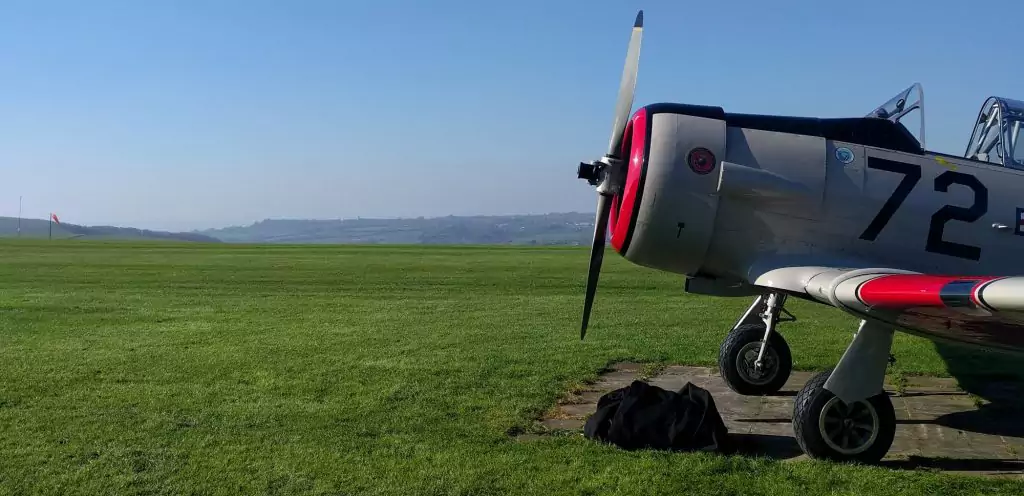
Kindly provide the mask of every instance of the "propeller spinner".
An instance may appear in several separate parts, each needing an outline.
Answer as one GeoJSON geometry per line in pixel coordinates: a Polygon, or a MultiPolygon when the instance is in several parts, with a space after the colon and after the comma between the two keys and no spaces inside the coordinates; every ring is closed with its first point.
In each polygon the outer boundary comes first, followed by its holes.
{"type": "Polygon", "coordinates": [[[578,177],[597,187],[598,199],[594,233],[581,329],[581,340],[585,337],[604,255],[608,221],[614,194],[620,191],[625,170],[623,159],[619,156],[623,139],[634,97],[635,84],[638,68],[643,22],[643,10],[637,14],[630,38],[615,109],[613,125],[608,150],[601,159],[588,163],[581,163],[578,169],[578,177]]]}

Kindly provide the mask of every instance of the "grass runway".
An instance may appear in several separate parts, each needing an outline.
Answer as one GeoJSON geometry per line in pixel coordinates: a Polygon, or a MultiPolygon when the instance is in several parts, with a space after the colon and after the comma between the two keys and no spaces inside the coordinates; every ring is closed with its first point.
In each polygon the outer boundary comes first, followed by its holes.
{"type": "MultiPolygon", "coordinates": [[[[553,437],[531,442],[515,441],[508,433],[525,431],[563,392],[593,378],[605,365],[622,360],[714,365],[719,343],[749,301],[685,295],[680,277],[631,265],[610,252],[606,257],[587,341],[578,337],[588,248],[372,246],[271,246],[10,240],[0,242],[0,494],[889,494],[1022,493],[1021,482],[813,462],[783,463],[766,459],[652,452],[626,452],[577,437],[553,437]]],[[[857,321],[836,310],[792,299],[787,306],[801,320],[781,325],[799,370],[832,367],[847,345],[857,321]]],[[[899,334],[895,346],[897,373],[946,375],[950,370],[931,342],[899,334]]],[[[998,373],[996,361],[981,355],[968,361],[977,373],[998,373]]]]}

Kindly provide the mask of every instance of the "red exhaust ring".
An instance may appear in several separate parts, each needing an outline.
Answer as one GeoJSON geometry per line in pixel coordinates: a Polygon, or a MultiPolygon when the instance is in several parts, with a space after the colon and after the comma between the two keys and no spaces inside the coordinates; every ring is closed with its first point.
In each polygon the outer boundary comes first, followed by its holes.
{"type": "MultiPolygon", "coordinates": [[[[612,243],[618,252],[618,248],[614,243],[614,237],[615,227],[617,223],[618,215],[622,202],[622,192],[617,192],[613,195],[612,202],[612,206],[609,212],[609,221],[608,228],[609,232],[612,236],[612,243]]],[[[631,153],[631,139],[633,124],[632,117],[628,122],[623,134],[622,142],[618,156],[630,158],[628,153],[631,153]]],[[[623,189],[628,176],[628,162],[624,174],[623,189]]]]}
{"type": "Polygon", "coordinates": [[[635,225],[637,195],[641,186],[640,181],[646,160],[645,156],[648,124],[648,113],[646,107],[641,107],[630,119],[624,132],[621,156],[627,157],[625,185],[621,194],[615,194],[610,214],[611,244],[620,255],[625,255],[631,230],[631,225],[635,225]],[[626,215],[618,215],[623,211],[626,215]]]}

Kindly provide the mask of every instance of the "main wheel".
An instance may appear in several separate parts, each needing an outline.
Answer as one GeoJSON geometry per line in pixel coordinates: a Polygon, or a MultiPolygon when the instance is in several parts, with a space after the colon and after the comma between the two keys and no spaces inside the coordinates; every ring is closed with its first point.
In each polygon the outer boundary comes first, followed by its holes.
{"type": "Polygon", "coordinates": [[[823,387],[831,372],[827,371],[814,376],[796,396],[792,421],[795,437],[800,447],[809,457],[844,462],[875,463],[882,459],[888,451],[894,439],[896,424],[894,408],[888,394],[883,392],[864,400],[848,405],[823,387]]]}
{"type": "Polygon", "coordinates": [[[790,350],[785,340],[779,333],[773,332],[769,337],[760,368],[755,365],[765,331],[765,324],[747,324],[739,327],[731,331],[721,345],[718,362],[721,376],[732,390],[742,395],[762,395],[776,393],[784,386],[792,370],[792,359],[790,350]]]}

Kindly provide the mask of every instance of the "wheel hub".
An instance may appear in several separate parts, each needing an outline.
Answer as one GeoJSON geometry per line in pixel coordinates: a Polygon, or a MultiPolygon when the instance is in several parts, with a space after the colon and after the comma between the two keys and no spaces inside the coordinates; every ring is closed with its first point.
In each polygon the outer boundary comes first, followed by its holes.
{"type": "Polygon", "coordinates": [[[877,437],[880,425],[879,417],[872,404],[866,401],[858,401],[849,405],[843,402],[837,397],[832,397],[824,406],[819,417],[818,428],[823,439],[830,448],[845,455],[856,455],[866,450],[873,445],[877,437]]]}
{"type": "Polygon", "coordinates": [[[771,346],[766,345],[766,349],[761,361],[757,364],[757,357],[760,349],[761,343],[757,341],[746,344],[741,349],[737,356],[736,368],[743,380],[751,384],[760,385],[766,384],[773,380],[778,373],[778,356],[771,346]]]}

